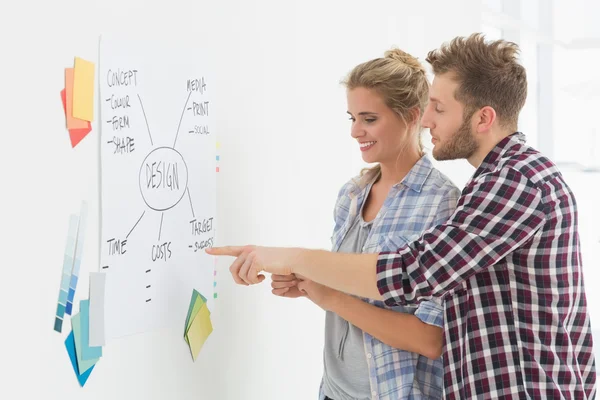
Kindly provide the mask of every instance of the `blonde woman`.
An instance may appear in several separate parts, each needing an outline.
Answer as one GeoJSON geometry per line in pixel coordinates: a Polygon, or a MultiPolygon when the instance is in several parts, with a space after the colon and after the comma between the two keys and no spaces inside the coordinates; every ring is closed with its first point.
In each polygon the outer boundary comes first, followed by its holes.
{"type": "MultiPolygon", "coordinates": [[[[416,58],[398,49],[387,51],[385,56],[357,65],[346,78],[348,112],[351,123],[351,137],[355,141],[364,161],[377,165],[342,186],[334,209],[335,226],[332,238],[333,251],[348,253],[374,253],[396,250],[422,234],[424,230],[445,222],[454,211],[460,191],[434,167],[421,147],[419,122],[428,100],[429,85],[423,67],[416,58]]],[[[443,307],[435,302],[423,302],[417,307],[400,306],[388,307],[383,302],[357,298],[293,275],[272,275],[273,294],[287,297],[307,297],[326,311],[324,358],[324,371],[319,398],[336,400],[373,399],[434,399],[442,397],[443,307]]],[[[236,282],[243,283],[235,272],[236,282]]]]}

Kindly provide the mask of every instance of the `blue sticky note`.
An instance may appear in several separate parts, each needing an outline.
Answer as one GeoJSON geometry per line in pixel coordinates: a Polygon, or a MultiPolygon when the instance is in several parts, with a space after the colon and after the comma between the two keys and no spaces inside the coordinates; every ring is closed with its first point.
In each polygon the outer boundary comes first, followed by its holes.
{"type": "Polygon", "coordinates": [[[98,362],[99,358],[88,360],[84,360],[82,357],[83,350],[81,332],[81,314],[77,313],[71,318],[71,322],[72,330],[74,336],[74,340],[76,357],[77,364],[79,373],[82,374],[98,362]]]}
{"type": "Polygon", "coordinates": [[[87,371],[80,375],[77,364],[77,358],[75,350],[75,344],[73,332],[71,331],[69,335],[65,341],[65,345],[73,368],[81,387],[84,386],[89,376],[94,368],[93,366],[87,370],[87,371]]]}
{"type": "Polygon", "coordinates": [[[81,345],[82,351],[81,358],[84,360],[89,360],[96,359],[102,357],[102,346],[89,347],[89,299],[80,301],[80,313],[81,317],[80,321],[81,333],[81,345]]]}

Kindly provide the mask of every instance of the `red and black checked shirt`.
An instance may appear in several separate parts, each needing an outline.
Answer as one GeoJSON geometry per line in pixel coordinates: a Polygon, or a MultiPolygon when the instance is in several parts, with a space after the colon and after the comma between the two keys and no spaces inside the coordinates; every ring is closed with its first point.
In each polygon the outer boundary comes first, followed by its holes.
{"type": "Polygon", "coordinates": [[[380,253],[377,265],[378,288],[387,305],[414,303],[434,298],[444,300],[444,391],[446,399],[594,399],[596,390],[596,377],[592,338],[584,288],[577,224],[577,211],[574,196],[553,163],[525,144],[523,134],[517,132],[501,141],[487,156],[463,191],[456,210],[447,223],[428,230],[416,241],[394,253],[380,253]]]}

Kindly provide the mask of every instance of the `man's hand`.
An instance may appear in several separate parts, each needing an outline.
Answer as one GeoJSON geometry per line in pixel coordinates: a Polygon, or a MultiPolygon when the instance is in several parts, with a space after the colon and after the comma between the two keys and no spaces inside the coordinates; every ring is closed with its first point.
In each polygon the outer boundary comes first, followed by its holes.
{"type": "Polygon", "coordinates": [[[266,272],[279,275],[289,275],[293,273],[292,266],[301,254],[302,249],[290,248],[282,248],[251,246],[224,246],[205,249],[208,254],[220,256],[231,256],[236,258],[229,268],[235,282],[242,285],[248,285],[260,283],[266,278],[261,272],[266,272]]]}

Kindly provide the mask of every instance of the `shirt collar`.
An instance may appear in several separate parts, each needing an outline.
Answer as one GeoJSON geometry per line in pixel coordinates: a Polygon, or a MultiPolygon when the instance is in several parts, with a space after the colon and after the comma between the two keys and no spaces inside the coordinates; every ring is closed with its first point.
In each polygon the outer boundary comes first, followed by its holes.
{"type": "Polygon", "coordinates": [[[399,184],[403,185],[418,193],[421,193],[422,188],[430,174],[433,169],[432,163],[427,155],[423,155],[415,164],[406,175],[399,184]]]}
{"type": "Polygon", "coordinates": [[[481,164],[477,169],[475,176],[477,176],[484,172],[494,171],[503,157],[514,145],[521,144],[525,144],[526,140],[526,136],[521,132],[516,132],[501,140],[486,156],[481,164]]]}
{"type": "MultiPolygon", "coordinates": [[[[393,186],[395,188],[402,185],[416,192],[421,192],[422,188],[431,172],[433,169],[433,165],[427,155],[423,155],[413,166],[402,180],[393,186]]],[[[370,169],[361,177],[353,192],[353,195],[357,195],[378,179],[380,175],[380,171],[374,169],[370,169]]]]}

